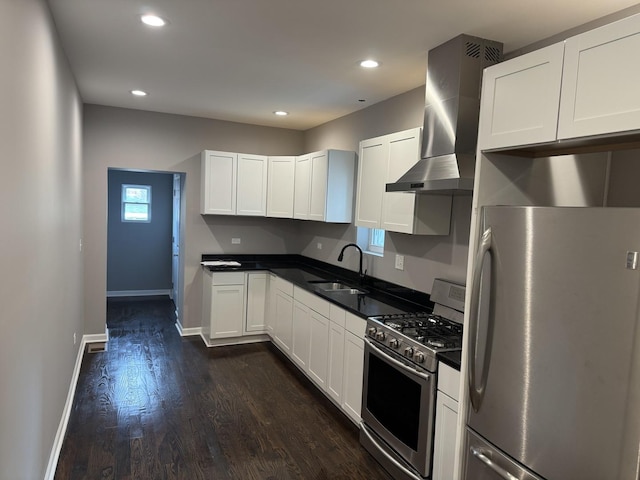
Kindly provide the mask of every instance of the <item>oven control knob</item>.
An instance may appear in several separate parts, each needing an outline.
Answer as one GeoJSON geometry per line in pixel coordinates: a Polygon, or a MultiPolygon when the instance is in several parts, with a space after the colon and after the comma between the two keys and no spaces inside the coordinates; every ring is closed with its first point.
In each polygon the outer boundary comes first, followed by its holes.
{"type": "Polygon", "coordinates": [[[380,341],[384,341],[386,337],[384,330],[376,333],[375,338],[380,341]]]}
{"type": "Polygon", "coordinates": [[[397,339],[395,338],[391,338],[389,341],[389,346],[393,348],[398,348],[399,344],[397,339]]]}
{"type": "Polygon", "coordinates": [[[414,350],[412,347],[406,347],[404,351],[404,355],[409,358],[410,358],[413,356],[414,350]]]}
{"type": "Polygon", "coordinates": [[[423,353],[421,352],[417,352],[414,357],[414,360],[418,363],[424,363],[425,359],[425,357],[423,353]]]}
{"type": "Polygon", "coordinates": [[[375,327],[371,327],[369,328],[368,329],[368,335],[371,337],[375,337],[377,330],[375,327]]]}

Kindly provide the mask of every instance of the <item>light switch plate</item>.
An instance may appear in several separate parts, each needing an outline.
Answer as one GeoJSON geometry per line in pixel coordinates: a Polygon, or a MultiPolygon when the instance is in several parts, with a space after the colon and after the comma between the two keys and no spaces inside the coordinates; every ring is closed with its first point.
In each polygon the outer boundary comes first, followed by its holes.
{"type": "Polygon", "coordinates": [[[241,244],[241,238],[232,238],[231,241],[232,244],[241,244]]]}

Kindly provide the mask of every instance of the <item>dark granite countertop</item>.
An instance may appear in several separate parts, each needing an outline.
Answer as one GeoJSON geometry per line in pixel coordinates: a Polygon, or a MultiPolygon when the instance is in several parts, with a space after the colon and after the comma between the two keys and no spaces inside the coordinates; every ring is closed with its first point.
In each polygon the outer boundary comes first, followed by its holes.
{"type": "Polygon", "coordinates": [[[437,354],[438,360],[459,371],[461,370],[461,351],[451,351],[449,352],[442,352],[437,354]]]}
{"type": "Polygon", "coordinates": [[[201,261],[222,260],[232,260],[240,263],[240,267],[205,267],[212,271],[250,271],[255,270],[270,271],[295,285],[317,294],[327,300],[363,318],[384,314],[405,312],[432,311],[433,305],[428,294],[367,276],[362,284],[357,273],[337,266],[299,255],[224,255],[204,254],[201,261]],[[322,290],[312,282],[321,280],[330,281],[339,281],[365,291],[365,294],[352,294],[337,291],[329,292],[322,290]]]}

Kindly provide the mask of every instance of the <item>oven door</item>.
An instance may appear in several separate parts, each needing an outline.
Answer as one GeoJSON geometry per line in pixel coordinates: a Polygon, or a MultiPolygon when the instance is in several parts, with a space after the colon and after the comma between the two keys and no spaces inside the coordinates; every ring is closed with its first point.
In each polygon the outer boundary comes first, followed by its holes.
{"type": "MultiPolygon", "coordinates": [[[[394,352],[379,347],[365,338],[364,378],[362,411],[361,415],[363,423],[383,440],[422,476],[426,477],[430,474],[431,464],[435,407],[435,375],[418,367],[394,352]]],[[[384,448],[384,445],[377,444],[377,448],[384,448]]]]}

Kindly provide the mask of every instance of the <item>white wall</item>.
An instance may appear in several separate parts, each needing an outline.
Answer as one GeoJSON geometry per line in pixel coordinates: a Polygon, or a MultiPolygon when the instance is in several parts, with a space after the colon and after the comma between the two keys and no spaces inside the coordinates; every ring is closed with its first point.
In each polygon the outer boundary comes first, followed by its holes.
{"type": "Polygon", "coordinates": [[[81,227],[81,103],[65,57],[61,52],[47,6],[42,0],[10,0],[0,2],[0,57],[3,61],[0,82],[0,155],[2,162],[2,189],[0,195],[0,214],[3,218],[0,263],[3,273],[0,283],[1,326],[0,351],[0,479],[11,480],[43,478],[69,388],[79,344],[74,346],[72,334],[82,335],[82,256],[79,250],[81,227]]]}
{"type": "Polygon", "coordinates": [[[201,273],[199,262],[203,253],[289,253],[298,251],[298,221],[246,217],[200,216],[200,151],[207,149],[274,155],[288,155],[302,153],[303,135],[301,131],[256,126],[199,118],[93,105],[84,105],[84,192],[85,252],[90,261],[86,263],[84,272],[85,290],[85,332],[95,334],[105,332],[106,310],[107,219],[107,168],[115,168],[178,172],[186,173],[185,188],[183,192],[185,207],[183,214],[184,228],[184,279],[183,304],[180,321],[184,328],[199,327],[201,323],[201,273]],[[231,244],[231,237],[241,237],[241,245],[231,244]]]}

